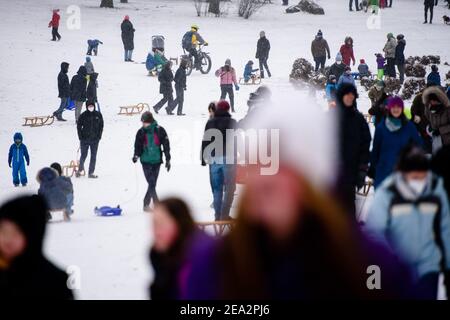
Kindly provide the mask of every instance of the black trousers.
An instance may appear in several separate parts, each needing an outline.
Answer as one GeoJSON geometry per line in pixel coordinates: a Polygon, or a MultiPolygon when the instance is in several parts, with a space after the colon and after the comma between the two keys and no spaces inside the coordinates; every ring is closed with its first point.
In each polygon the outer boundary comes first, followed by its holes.
{"type": "Polygon", "coordinates": [[[190,55],[194,57],[194,66],[195,68],[199,68],[200,66],[199,56],[197,51],[196,48],[192,48],[187,51],[191,54],[190,55]]]}
{"type": "Polygon", "coordinates": [[[79,171],[84,171],[84,164],[87,157],[88,151],[90,148],[90,158],[89,169],[88,174],[90,175],[94,173],[96,165],[96,160],[99,142],[100,141],[80,141],[80,151],[81,155],[80,156],[79,171]]]}
{"type": "Polygon", "coordinates": [[[148,188],[144,198],[144,207],[149,207],[150,203],[152,199],[154,204],[158,203],[158,197],[156,191],[156,186],[161,164],[145,164],[143,163],[142,165],[145,177],[148,184],[148,188]]]}
{"type": "Polygon", "coordinates": [[[226,85],[221,85],[221,93],[220,100],[225,100],[227,93],[230,101],[231,110],[234,112],[234,95],[233,86],[232,84],[228,84],[226,85]]]}
{"type": "Polygon", "coordinates": [[[266,57],[262,58],[259,58],[259,66],[261,78],[264,78],[264,67],[267,72],[268,76],[271,77],[271,72],[270,74],[269,68],[267,62],[268,58],[266,57]]]}
{"type": "Polygon", "coordinates": [[[173,103],[172,110],[175,109],[176,106],[178,106],[177,110],[177,114],[179,115],[182,114],[184,101],[184,88],[175,88],[176,92],[176,98],[173,103]]]}
{"type": "Polygon", "coordinates": [[[353,2],[354,1],[355,3],[356,10],[359,11],[359,0],[354,0],[349,0],[349,9],[352,10],[353,2]]]}
{"type": "Polygon", "coordinates": [[[169,93],[165,93],[164,92],[163,97],[153,108],[157,110],[158,111],[163,107],[165,103],[168,103],[168,107],[170,111],[171,110],[174,102],[173,95],[173,93],[171,92],[169,93]]]}
{"type": "Polygon", "coordinates": [[[395,58],[387,58],[386,73],[389,77],[391,77],[396,78],[395,63],[395,58]]]}
{"type": "Polygon", "coordinates": [[[61,35],[58,32],[58,27],[52,27],[52,39],[54,42],[57,38],[59,40],[61,39],[61,35]]]}
{"type": "Polygon", "coordinates": [[[430,18],[429,22],[432,23],[433,17],[433,11],[434,7],[433,5],[429,5],[425,4],[424,12],[425,20],[426,21],[428,21],[428,17],[427,19],[428,13],[428,9],[430,12],[430,18]]]}

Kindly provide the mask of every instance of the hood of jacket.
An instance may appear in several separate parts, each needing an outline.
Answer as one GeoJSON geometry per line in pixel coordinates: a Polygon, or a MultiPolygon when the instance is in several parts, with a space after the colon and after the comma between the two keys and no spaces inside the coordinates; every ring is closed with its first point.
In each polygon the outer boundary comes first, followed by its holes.
{"type": "Polygon", "coordinates": [[[337,104],[339,108],[345,110],[349,110],[349,108],[345,107],[343,101],[343,97],[347,94],[352,92],[355,97],[355,99],[353,103],[353,108],[350,108],[350,110],[356,110],[357,108],[357,103],[358,93],[356,87],[351,84],[344,83],[339,86],[339,87],[336,93],[337,104]]]}
{"type": "Polygon", "coordinates": [[[86,77],[87,73],[87,70],[85,66],[80,66],[78,72],[77,70],[77,74],[83,77],[86,77]]]}
{"type": "Polygon", "coordinates": [[[14,143],[16,140],[19,140],[23,142],[23,137],[21,133],[19,132],[18,132],[14,134],[13,139],[14,143]]]}
{"type": "Polygon", "coordinates": [[[40,170],[37,176],[37,179],[39,183],[44,183],[48,182],[53,181],[58,177],[58,173],[54,169],[47,167],[40,170]]]}
{"type": "Polygon", "coordinates": [[[444,106],[445,107],[450,107],[450,105],[449,101],[445,92],[437,86],[433,86],[426,89],[425,90],[422,95],[422,100],[425,106],[429,105],[431,95],[435,95],[438,99],[444,106]]]}
{"type": "Polygon", "coordinates": [[[67,75],[69,67],[69,63],[66,62],[62,62],[61,65],[61,72],[66,73],[67,75]]]}

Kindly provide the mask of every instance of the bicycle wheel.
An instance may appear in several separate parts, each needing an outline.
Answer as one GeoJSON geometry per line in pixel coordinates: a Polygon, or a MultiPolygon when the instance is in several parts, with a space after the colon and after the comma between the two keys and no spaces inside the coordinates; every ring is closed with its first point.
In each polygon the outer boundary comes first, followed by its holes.
{"type": "Polygon", "coordinates": [[[186,67],[186,74],[187,76],[191,75],[193,68],[193,59],[191,59],[193,58],[189,59],[186,67]]]}
{"type": "Polygon", "coordinates": [[[202,74],[206,74],[210,72],[212,66],[212,62],[210,57],[208,54],[204,53],[203,52],[201,59],[201,66],[200,70],[202,74]]]}

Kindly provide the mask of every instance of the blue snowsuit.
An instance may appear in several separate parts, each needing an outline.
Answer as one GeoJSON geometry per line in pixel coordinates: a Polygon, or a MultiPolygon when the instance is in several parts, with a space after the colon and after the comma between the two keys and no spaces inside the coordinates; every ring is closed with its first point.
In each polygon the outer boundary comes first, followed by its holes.
{"type": "Polygon", "coordinates": [[[254,74],[254,72],[258,71],[260,69],[253,69],[253,65],[248,63],[245,65],[244,74],[243,74],[245,82],[248,82],[254,74]]]}
{"type": "Polygon", "coordinates": [[[14,133],[14,141],[15,143],[11,145],[9,152],[8,159],[8,163],[11,168],[12,165],[12,169],[13,181],[14,185],[19,185],[20,183],[23,185],[27,184],[27,178],[24,157],[28,166],[30,161],[30,160],[27,148],[22,142],[23,141],[23,137],[21,133],[14,133]],[[17,143],[16,140],[21,142],[17,143]]]}

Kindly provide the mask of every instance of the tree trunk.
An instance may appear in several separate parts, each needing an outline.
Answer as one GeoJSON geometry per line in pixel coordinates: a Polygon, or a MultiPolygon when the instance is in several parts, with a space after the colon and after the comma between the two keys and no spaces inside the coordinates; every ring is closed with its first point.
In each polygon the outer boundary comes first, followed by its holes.
{"type": "Polygon", "coordinates": [[[113,0],[101,0],[101,2],[100,7],[103,8],[114,8],[113,0]]]}

